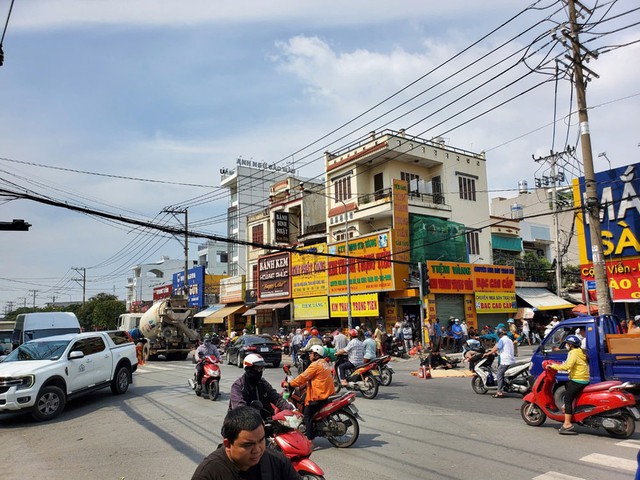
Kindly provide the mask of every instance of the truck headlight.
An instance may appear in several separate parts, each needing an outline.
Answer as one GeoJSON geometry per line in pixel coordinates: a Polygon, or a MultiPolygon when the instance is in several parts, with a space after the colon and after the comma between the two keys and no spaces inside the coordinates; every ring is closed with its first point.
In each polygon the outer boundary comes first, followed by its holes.
{"type": "Polygon", "coordinates": [[[35,375],[26,375],[19,377],[8,377],[0,378],[0,386],[10,387],[15,386],[17,390],[23,389],[27,389],[33,386],[35,382],[35,375]]]}

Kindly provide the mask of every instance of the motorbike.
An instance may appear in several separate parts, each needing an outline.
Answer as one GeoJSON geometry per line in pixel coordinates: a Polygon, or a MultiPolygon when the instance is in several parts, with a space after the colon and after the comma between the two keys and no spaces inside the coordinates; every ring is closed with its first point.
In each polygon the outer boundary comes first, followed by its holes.
{"type": "Polygon", "coordinates": [[[338,366],[347,361],[347,355],[338,355],[332,371],[334,378],[334,384],[337,394],[343,388],[352,391],[359,391],[366,399],[373,399],[377,396],[379,388],[379,382],[377,379],[379,373],[376,362],[371,362],[364,364],[356,365],[352,372],[347,371],[347,385],[343,386],[338,376],[338,366]]]}
{"type": "Polygon", "coordinates": [[[409,358],[408,352],[405,351],[404,342],[401,340],[388,335],[384,341],[385,343],[385,350],[389,355],[400,358],[409,358]]]}
{"type": "MultiPolygon", "coordinates": [[[[362,420],[355,405],[355,392],[343,393],[330,396],[327,403],[313,417],[315,432],[317,436],[326,438],[332,445],[338,448],[348,448],[356,442],[359,436],[359,424],[358,419],[362,420]]],[[[283,396],[299,410],[304,409],[305,388],[293,387],[288,385],[292,378],[289,365],[282,366],[287,378],[281,383],[284,389],[283,396]]]]}
{"type": "Polygon", "coordinates": [[[202,380],[202,389],[197,389],[197,376],[194,368],[193,377],[188,380],[189,385],[195,392],[197,396],[201,396],[203,393],[207,395],[211,401],[215,401],[219,394],[219,384],[221,376],[220,368],[216,357],[212,355],[211,356],[207,356],[202,360],[204,367],[204,372],[202,380]]]}
{"type": "MultiPolygon", "coordinates": [[[[575,401],[573,420],[579,425],[595,429],[601,427],[605,429],[609,435],[615,438],[624,439],[631,437],[635,431],[635,422],[640,420],[640,414],[633,395],[625,390],[635,387],[635,385],[618,381],[606,381],[585,386],[575,401]]],[[[553,390],[557,371],[546,367],[555,362],[546,359],[543,363],[543,372],[537,377],[532,391],[524,397],[524,401],[521,410],[521,416],[528,425],[539,426],[545,422],[547,417],[559,422],[564,422],[564,413],[554,400],[553,390]]]]}
{"type": "MultiPolygon", "coordinates": [[[[290,460],[294,468],[303,480],[324,480],[324,470],[309,458],[313,450],[313,445],[300,430],[303,420],[303,416],[300,412],[287,410],[276,410],[276,413],[264,421],[267,448],[271,448],[280,452],[290,460]]],[[[252,401],[251,406],[263,411],[263,404],[258,401],[252,401]]]]}
{"type": "Polygon", "coordinates": [[[379,374],[377,378],[381,385],[385,386],[389,386],[392,381],[393,375],[395,372],[389,364],[391,357],[390,355],[382,355],[384,356],[377,357],[372,360],[372,362],[376,362],[379,374]]]}
{"type": "Polygon", "coordinates": [[[287,340],[283,340],[281,344],[282,345],[283,353],[286,355],[290,355],[291,350],[290,347],[290,342],[287,338],[287,340]]]}
{"type": "MultiPolygon", "coordinates": [[[[495,358],[493,354],[486,357],[479,353],[468,360],[475,364],[473,369],[474,373],[472,380],[472,387],[475,393],[480,394],[485,394],[491,389],[497,389],[497,382],[496,371],[492,365],[495,358]]],[[[529,361],[514,363],[506,371],[504,375],[504,392],[509,393],[518,393],[524,396],[530,391],[533,385],[533,377],[529,373],[531,365],[529,361]]]]}

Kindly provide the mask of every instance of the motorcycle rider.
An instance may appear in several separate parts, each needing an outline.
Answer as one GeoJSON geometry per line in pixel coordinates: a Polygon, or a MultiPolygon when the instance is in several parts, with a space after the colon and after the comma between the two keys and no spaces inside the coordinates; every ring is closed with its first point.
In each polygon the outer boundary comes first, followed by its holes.
{"type": "Polygon", "coordinates": [[[251,406],[251,403],[256,400],[262,403],[261,415],[266,419],[275,413],[272,406],[273,403],[279,410],[295,410],[295,407],[288,402],[262,377],[265,364],[263,357],[257,354],[250,354],[245,357],[243,362],[245,373],[233,383],[230,393],[229,411],[244,406],[251,406]]]}
{"type": "Polygon", "coordinates": [[[204,359],[208,356],[214,356],[220,364],[222,361],[218,348],[211,342],[211,338],[209,334],[206,334],[203,339],[203,344],[198,347],[195,353],[194,358],[196,362],[195,368],[196,372],[196,391],[202,391],[202,381],[204,373],[204,359]]]}
{"type": "Polygon", "coordinates": [[[291,343],[291,349],[292,353],[291,354],[294,363],[297,367],[298,359],[297,355],[299,350],[302,346],[303,340],[302,330],[299,328],[297,328],[295,334],[292,338],[291,343]]]}
{"type": "Polygon", "coordinates": [[[503,387],[504,389],[504,376],[507,369],[515,363],[514,348],[513,341],[508,337],[506,328],[502,327],[497,328],[498,341],[491,350],[487,351],[483,356],[486,357],[497,352],[499,353],[500,364],[497,369],[496,375],[497,385],[497,393],[492,396],[495,398],[504,398],[503,387]]]}
{"type": "Polygon", "coordinates": [[[309,440],[313,440],[315,437],[312,418],[320,409],[328,403],[329,396],[335,393],[335,389],[329,363],[324,357],[325,351],[324,347],[317,345],[312,345],[309,356],[311,363],[305,371],[288,384],[292,387],[300,387],[306,384],[307,386],[305,400],[305,406],[303,411],[305,428],[305,434],[309,440]]]}
{"type": "Polygon", "coordinates": [[[562,364],[552,364],[547,367],[559,371],[569,371],[569,380],[566,385],[566,389],[564,399],[564,424],[559,428],[559,433],[565,435],[574,435],[578,433],[574,428],[572,423],[573,407],[573,403],[580,393],[589,382],[590,378],[590,374],[589,367],[586,355],[581,347],[581,339],[575,335],[569,335],[564,340],[568,350],[567,360],[562,364]]]}
{"type": "Polygon", "coordinates": [[[347,386],[348,383],[346,379],[346,370],[355,368],[355,366],[362,364],[364,361],[364,344],[362,340],[359,336],[359,332],[355,328],[348,331],[351,339],[345,348],[338,351],[336,355],[348,354],[348,360],[338,366],[338,375],[343,386],[347,386]]]}

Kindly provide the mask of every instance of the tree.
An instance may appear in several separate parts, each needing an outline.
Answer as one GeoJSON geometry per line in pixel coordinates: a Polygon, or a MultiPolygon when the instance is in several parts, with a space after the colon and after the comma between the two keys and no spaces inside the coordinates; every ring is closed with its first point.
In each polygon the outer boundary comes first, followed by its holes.
{"type": "Polygon", "coordinates": [[[126,308],[124,302],[119,300],[113,295],[104,293],[100,293],[90,299],[78,309],[77,315],[82,328],[86,331],[95,330],[108,330],[117,328],[117,320],[120,315],[126,312],[126,308]]]}

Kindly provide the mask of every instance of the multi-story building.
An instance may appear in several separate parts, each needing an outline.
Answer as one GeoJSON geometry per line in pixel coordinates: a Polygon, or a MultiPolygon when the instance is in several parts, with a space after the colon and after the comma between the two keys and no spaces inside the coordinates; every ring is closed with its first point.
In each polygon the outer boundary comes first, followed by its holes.
{"type": "Polygon", "coordinates": [[[140,264],[136,265],[131,268],[133,276],[128,279],[126,287],[126,304],[127,310],[131,310],[132,306],[141,304],[143,302],[153,302],[153,288],[173,283],[172,280],[174,274],[180,272],[184,272],[185,265],[184,260],[175,260],[163,255],[158,262],[145,264],[140,264]]]}
{"type": "Polygon", "coordinates": [[[224,242],[210,240],[203,244],[198,246],[198,264],[205,267],[207,274],[214,275],[227,275],[228,267],[228,244],[224,242]]]}
{"type": "Polygon", "coordinates": [[[441,139],[427,140],[407,135],[404,131],[384,131],[337,152],[325,153],[327,221],[329,251],[360,258],[391,258],[393,262],[340,259],[329,259],[329,291],[332,315],[349,316],[345,309],[351,307],[351,317],[363,317],[369,322],[379,315],[391,323],[404,318],[420,318],[420,299],[412,281],[417,263],[428,262],[431,276],[438,271],[450,270],[464,273],[463,283],[451,282],[451,274],[441,279],[435,278],[428,312],[430,316],[466,318],[475,322],[474,291],[469,265],[481,261],[491,263],[491,233],[489,227],[489,207],[485,153],[476,153],[449,146],[441,139]],[[349,238],[348,250],[340,243],[349,238]]]}
{"type": "MultiPolygon", "coordinates": [[[[553,191],[547,188],[528,189],[526,182],[520,181],[518,196],[509,198],[499,197],[491,199],[491,209],[493,216],[512,219],[519,222],[521,234],[521,252],[533,252],[551,262],[555,259],[559,261],[561,265],[580,265],[577,232],[575,226],[575,212],[568,209],[572,204],[572,193],[569,186],[558,188],[557,195],[558,212],[556,217],[553,213],[553,191]],[[558,246],[560,253],[558,260],[556,250],[558,246]]],[[[491,238],[495,250],[496,245],[504,245],[500,238],[491,238]]],[[[511,241],[510,247],[513,251],[517,250],[516,241],[511,241]]]]}
{"type": "MultiPolygon", "coordinates": [[[[227,237],[231,239],[247,239],[246,220],[247,216],[268,207],[269,203],[270,186],[296,171],[293,167],[237,158],[235,169],[224,168],[220,170],[221,176],[221,186],[229,189],[229,203],[227,211],[227,237]]],[[[230,243],[228,247],[228,276],[247,275],[247,251],[244,245],[230,243]]]]}

